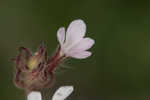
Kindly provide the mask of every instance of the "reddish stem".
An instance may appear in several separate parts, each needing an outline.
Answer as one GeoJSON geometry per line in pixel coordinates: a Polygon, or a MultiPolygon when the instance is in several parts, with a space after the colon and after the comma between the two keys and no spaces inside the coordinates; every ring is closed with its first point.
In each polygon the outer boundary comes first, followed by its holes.
{"type": "Polygon", "coordinates": [[[61,56],[59,55],[60,53],[61,48],[60,45],[59,46],[56,53],[55,54],[52,58],[48,60],[47,67],[48,65],[47,69],[48,67],[47,71],[48,69],[48,73],[52,73],[53,71],[57,66],[63,58],[65,56],[61,56]]]}

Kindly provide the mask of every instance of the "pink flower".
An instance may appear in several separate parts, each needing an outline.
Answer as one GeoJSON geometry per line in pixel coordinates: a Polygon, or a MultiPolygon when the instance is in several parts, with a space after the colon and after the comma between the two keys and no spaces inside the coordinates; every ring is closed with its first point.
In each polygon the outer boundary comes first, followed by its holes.
{"type": "Polygon", "coordinates": [[[84,37],[86,32],[86,25],[83,20],[80,19],[72,21],[68,28],[67,27],[67,31],[65,33],[65,28],[63,27],[59,28],[59,30],[57,32],[57,37],[60,44],[61,48],[60,54],[63,55],[67,56],[65,57],[70,57],[78,59],[83,59],[88,57],[91,56],[92,53],[88,51],[87,50],[91,48],[95,42],[94,41],[93,39],[86,37],[86,38],[84,37]]]}
{"type": "MultiPolygon", "coordinates": [[[[61,87],[56,91],[52,97],[52,100],[64,100],[72,93],[74,89],[73,90],[73,86],[63,86],[61,87]]],[[[40,92],[36,91],[32,91],[32,92],[28,94],[27,99],[28,100],[42,100],[42,97],[40,92]]]]}

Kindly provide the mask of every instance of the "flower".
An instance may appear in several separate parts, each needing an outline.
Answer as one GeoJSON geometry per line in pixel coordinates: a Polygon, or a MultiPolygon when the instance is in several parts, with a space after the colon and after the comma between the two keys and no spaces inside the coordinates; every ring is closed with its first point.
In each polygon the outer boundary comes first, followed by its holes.
{"type": "MultiPolygon", "coordinates": [[[[78,59],[83,59],[88,57],[91,56],[92,53],[86,50],[90,49],[94,44],[96,42],[92,39],[88,37],[85,37],[86,29],[86,25],[83,20],[79,19],[71,22],[65,33],[65,28],[63,27],[59,28],[57,32],[57,37],[60,45],[53,56],[48,56],[47,54],[46,47],[43,45],[41,45],[38,51],[34,53],[31,53],[29,49],[22,47],[19,48],[19,53],[17,57],[13,59],[15,62],[16,66],[15,71],[16,71],[15,75],[14,80],[15,85],[20,88],[25,90],[28,93],[32,91],[37,91],[44,88],[50,88],[52,85],[54,78],[54,72],[58,65],[59,65],[63,62],[65,58],[70,57],[78,59]]],[[[52,97],[55,98],[57,97],[52,97]]]]}
{"type": "MultiPolygon", "coordinates": [[[[73,90],[73,86],[63,86],[61,87],[56,91],[52,97],[52,100],[64,100],[72,93],[74,89],[73,90]]],[[[27,97],[27,100],[42,100],[42,97],[40,92],[36,91],[33,91],[29,93],[27,97]]]]}
{"type": "Polygon", "coordinates": [[[66,57],[70,57],[78,59],[83,59],[88,57],[91,56],[92,53],[88,51],[87,50],[91,48],[95,42],[94,41],[93,39],[89,38],[88,37],[84,38],[86,31],[86,25],[83,20],[79,19],[77,20],[72,21],[68,28],[67,27],[67,31],[65,33],[65,28],[63,27],[59,28],[57,32],[57,37],[60,44],[61,49],[60,54],[61,55],[65,55],[66,57]]]}

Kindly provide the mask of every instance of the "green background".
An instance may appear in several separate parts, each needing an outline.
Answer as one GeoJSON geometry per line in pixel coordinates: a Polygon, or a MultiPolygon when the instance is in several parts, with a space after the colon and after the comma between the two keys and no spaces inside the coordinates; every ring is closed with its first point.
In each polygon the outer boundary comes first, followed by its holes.
{"type": "MultiPolygon", "coordinates": [[[[18,52],[17,49],[19,46],[23,46],[29,48],[34,52],[39,46],[43,42],[46,44],[49,55],[53,54],[58,44],[56,36],[57,29],[62,26],[67,27],[70,22],[76,19],[82,19],[86,22],[87,26],[87,33],[86,35],[94,39],[96,42],[92,49],[89,50],[92,51],[93,55],[87,59],[83,60],[79,60],[73,59],[67,61],[65,65],[70,67],[64,72],[60,72],[56,73],[56,84],[50,89],[48,94],[52,95],[55,90],[60,86],[65,85],[73,85],[75,89],[74,93],[67,99],[72,100],[150,100],[150,31],[150,0],[0,0],[0,69],[0,100],[25,100],[25,98],[23,90],[17,89],[12,82],[14,65],[10,60],[11,58],[16,56],[18,52]]],[[[50,98],[47,100],[51,100],[50,98]]]]}

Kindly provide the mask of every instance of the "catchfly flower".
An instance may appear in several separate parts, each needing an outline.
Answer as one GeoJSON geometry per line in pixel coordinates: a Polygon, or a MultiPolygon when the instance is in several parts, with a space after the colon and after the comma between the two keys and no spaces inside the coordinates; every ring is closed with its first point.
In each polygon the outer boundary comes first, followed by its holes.
{"type": "MultiPolygon", "coordinates": [[[[63,86],[61,87],[57,90],[56,91],[52,97],[52,99],[50,100],[64,100],[72,93],[74,89],[73,90],[73,86],[63,86]]],[[[42,97],[40,92],[36,91],[33,91],[29,93],[27,97],[27,100],[42,100],[42,97]]]]}
{"type": "MultiPolygon", "coordinates": [[[[41,100],[42,98],[40,93],[38,92],[32,92],[35,91],[40,91],[45,88],[50,88],[54,82],[55,76],[54,78],[54,73],[57,68],[61,68],[58,66],[66,59],[70,57],[73,58],[80,59],[84,59],[88,57],[92,54],[88,49],[89,49],[95,44],[94,40],[88,37],[85,37],[86,29],[86,25],[83,20],[79,19],[71,22],[66,31],[64,27],[59,28],[57,32],[57,36],[59,43],[58,47],[55,52],[52,56],[48,56],[48,53],[45,46],[41,45],[39,49],[34,53],[33,53],[28,49],[24,47],[20,47],[19,49],[19,53],[13,60],[15,63],[15,71],[14,82],[17,87],[25,90],[25,92],[30,95],[28,95],[28,100],[41,100]]],[[[52,98],[52,100],[64,100],[73,91],[73,87],[66,86],[59,89],[58,89],[52,98]]]]}
{"type": "Polygon", "coordinates": [[[86,58],[90,56],[91,54],[92,53],[86,50],[90,49],[93,46],[94,42],[94,40],[90,38],[86,37],[86,38],[84,37],[86,32],[86,25],[83,20],[77,19],[79,20],[75,20],[72,22],[71,23],[67,29],[65,33],[65,28],[63,27],[59,28],[59,29],[57,33],[57,37],[60,44],[61,48],[60,54],[66,56],[66,57],[70,57],[80,59],[86,58]]]}

